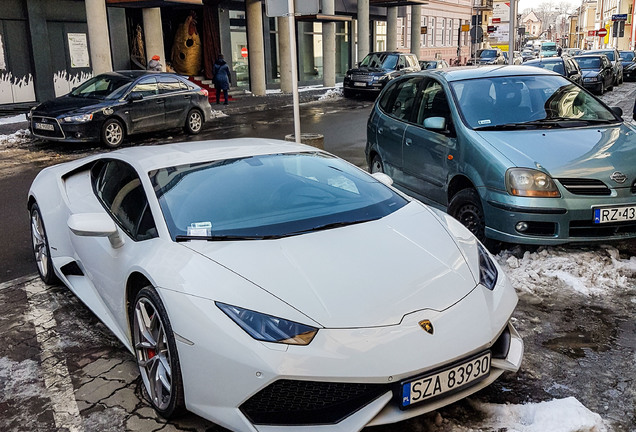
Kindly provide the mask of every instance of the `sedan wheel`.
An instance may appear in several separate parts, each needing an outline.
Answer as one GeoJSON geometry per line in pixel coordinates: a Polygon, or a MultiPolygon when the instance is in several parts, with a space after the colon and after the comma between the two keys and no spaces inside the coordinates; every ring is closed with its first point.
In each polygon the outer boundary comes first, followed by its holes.
{"type": "Polygon", "coordinates": [[[104,124],[102,129],[101,140],[104,145],[110,148],[114,148],[118,147],[122,144],[124,137],[124,130],[122,124],[119,120],[115,119],[108,119],[104,124]]]}
{"type": "Polygon", "coordinates": [[[373,158],[370,168],[370,172],[371,174],[376,173],[384,173],[383,164],[381,159],[380,156],[376,155],[373,158]]]}
{"type": "Polygon", "coordinates": [[[478,193],[473,189],[464,189],[457,193],[451,200],[448,207],[448,213],[469,229],[480,241],[485,242],[485,219],[482,206],[478,193]]]}
{"type": "Polygon", "coordinates": [[[189,134],[197,134],[201,131],[203,124],[203,118],[201,114],[198,110],[193,109],[189,112],[186,120],[185,131],[189,134]]]}
{"type": "Polygon", "coordinates": [[[184,410],[184,400],[181,373],[176,346],[171,326],[164,307],[156,291],[149,286],[141,290],[137,296],[132,314],[133,342],[137,361],[143,383],[153,408],[161,415],[166,418],[173,418],[181,414],[184,410]]]}
{"type": "Polygon", "coordinates": [[[54,273],[51,258],[50,250],[43,220],[38,205],[34,204],[31,209],[31,223],[32,247],[40,278],[47,284],[54,284],[60,281],[54,273]]]}

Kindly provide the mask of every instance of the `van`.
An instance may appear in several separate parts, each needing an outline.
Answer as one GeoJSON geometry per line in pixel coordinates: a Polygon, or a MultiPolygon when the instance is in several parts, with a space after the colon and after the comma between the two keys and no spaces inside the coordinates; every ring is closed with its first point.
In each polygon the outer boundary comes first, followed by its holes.
{"type": "Polygon", "coordinates": [[[544,42],[541,44],[540,53],[539,57],[554,57],[558,56],[558,48],[556,43],[554,42],[544,42]]]}

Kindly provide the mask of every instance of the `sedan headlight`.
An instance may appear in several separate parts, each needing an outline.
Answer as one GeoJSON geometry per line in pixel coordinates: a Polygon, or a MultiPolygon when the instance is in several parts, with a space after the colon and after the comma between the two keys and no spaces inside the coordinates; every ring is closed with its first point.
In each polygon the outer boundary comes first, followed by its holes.
{"type": "Polygon", "coordinates": [[[555,183],[550,176],[543,172],[537,170],[526,168],[511,168],[506,173],[506,188],[509,194],[515,196],[556,198],[561,196],[557,188],[555,183]]]}
{"type": "Polygon", "coordinates": [[[83,114],[71,116],[63,117],[63,121],[68,123],[71,122],[81,123],[91,121],[93,117],[93,116],[92,112],[91,114],[83,114]]]}
{"type": "Polygon", "coordinates": [[[246,309],[218,302],[215,302],[217,306],[236,323],[253,338],[260,341],[281,343],[293,345],[305,345],[309,344],[317,333],[318,329],[313,327],[246,309]]]}
{"type": "Polygon", "coordinates": [[[487,288],[492,291],[495,287],[497,282],[498,276],[498,272],[496,267],[490,255],[482,245],[478,243],[479,263],[479,269],[480,283],[487,288]]]}

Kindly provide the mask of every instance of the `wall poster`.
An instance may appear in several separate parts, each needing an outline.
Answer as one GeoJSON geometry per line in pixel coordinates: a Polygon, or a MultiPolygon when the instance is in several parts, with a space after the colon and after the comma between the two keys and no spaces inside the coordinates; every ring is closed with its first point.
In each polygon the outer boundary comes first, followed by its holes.
{"type": "Polygon", "coordinates": [[[90,67],[89,54],[87,42],[87,37],[85,33],[68,33],[67,38],[68,36],[69,51],[72,68],[85,68],[90,67]]]}

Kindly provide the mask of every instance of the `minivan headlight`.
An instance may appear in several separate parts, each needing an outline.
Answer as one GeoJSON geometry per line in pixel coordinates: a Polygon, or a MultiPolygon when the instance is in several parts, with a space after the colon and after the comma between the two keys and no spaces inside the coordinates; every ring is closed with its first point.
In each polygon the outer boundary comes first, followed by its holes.
{"type": "Polygon", "coordinates": [[[216,305],[230,318],[252,337],[260,341],[280,343],[295,345],[307,345],[312,341],[318,330],[317,328],[265,314],[231,305],[226,304],[216,301],[216,305]]]}
{"type": "Polygon", "coordinates": [[[505,179],[507,192],[511,195],[515,196],[556,198],[561,196],[555,183],[551,177],[547,174],[537,170],[526,168],[512,168],[506,171],[505,179]]]}

